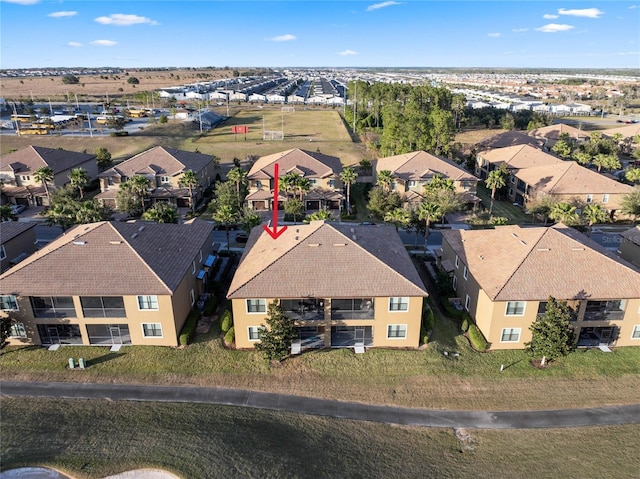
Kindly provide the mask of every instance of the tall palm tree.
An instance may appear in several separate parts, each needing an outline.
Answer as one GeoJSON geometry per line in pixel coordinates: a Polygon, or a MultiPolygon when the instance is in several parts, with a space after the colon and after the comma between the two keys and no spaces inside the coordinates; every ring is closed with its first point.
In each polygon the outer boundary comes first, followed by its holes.
{"type": "Polygon", "coordinates": [[[154,221],[158,223],[178,223],[178,212],[175,206],[167,202],[157,202],[154,206],[146,211],[142,216],[142,220],[154,221]]]}
{"type": "Polygon", "coordinates": [[[195,204],[194,200],[193,189],[199,185],[199,181],[196,174],[190,169],[184,172],[180,178],[178,182],[180,187],[185,187],[188,189],[189,193],[190,204],[192,212],[195,212],[195,204]]]}
{"type": "Polygon", "coordinates": [[[42,183],[44,187],[47,198],[48,205],[50,203],[50,192],[48,186],[48,182],[53,181],[54,177],[53,170],[49,167],[40,167],[34,171],[33,175],[35,180],[42,183]]]}
{"type": "Polygon", "coordinates": [[[301,176],[293,172],[290,172],[283,176],[279,181],[279,190],[284,192],[287,197],[289,193],[293,193],[301,176]]]}
{"type": "Polygon", "coordinates": [[[84,197],[84,188],[89,184],[90,178],[88,174],[84,169],[80,168],[73,168],[68,176],[72,187],[78,190],[80,194],[80,198],[83,199],[84,197]]]}
{"type": "Polygon", "coordinates": [[[597,223],[606,222],[608,219],[608,215],[606,211],[598,204],[590,203],[584,207],[582,211],[582,215],[588,223],[588,236],[591,236],[592,228],[593,224],[597,223]]]}
{"type": "Polygon", "coordinates": [[[410,216],[409,212],[402,208],[395,208],[384,215],[384,221],[394,224],[396,231],[398,231],[400,225],[405,226],[410,222],[410,216]]]}
{"type": "Polygon", "coordinates": [[[227,252],[230,253],[229,225],[235,223],[237,216],[236,211],[232,206],[228,205],[222,205],[212,213],[212,218],[217,222],[225,225],[225,229],[227,242],[227,252]]]}
{"type": "Polygon", "coordinates": [[[140,200],[142,209],[143,214],[145,210],[145,199],[151,186],[151,181],[147,177],[140,175],[134,175],[126,182],[131,190],[140,200]]]}
{"type": "Polygon", "coordinates": [[[491,190],[491,198],[489,214],[491,215],[494,203],[496,191],[506,185],[506,175],[508,174],[506,164],[502,163],[499,168],[490,172],[487,179],[485,181],[486,186],[491,190]]]}
{"type": "Polygon", "coordinates": [[[343,169],[339,176],[341,180],[346,187],[347,213],[351,213],[350,196],[350,188],[352,184],[356,181],[358,174],[353,167],[348,166],[343,169]]]}
{"type": "Polygon", "coordinates": [[[418,216],[420,220],[424,220],[426,228],[425,233],[425,251],[426,251],[429,233],[429,230],[431,221],[437,221],[442,215],[440,207],[437,203],[424,201],[418,206],[418,216]]]}
{"type": "Polygon", "coordinates": [[[549,213],[549,218],[555,221],[561,222],[567,225],[573,225],[577,224],[579,220],[579,216],[576,212],[576,207],[566,202],[557,202],[551,209],[549,213]]]}
{"type": "Polygon", "coordinates": [[[236,168],[231,169],[227,175],[229,180],[235,182],[236,186],[236,190],[237,200],[238,207],[240,207],[242,203],[242,199],[240,197],[240,190],[241,186],[246,180],[248,173],[247,171],[239,167],[234,167],[236,168]]]}
{"type": "Polygon", "coordinates": [[[384,191],[389,192],[391,188],[393,182],[393,178],[392,174],[390,170],[383,170],[377,173],[377,180],[376,184],[382,187],[384,191]]]}
{"type": "Polygon", "coordinates": [[[306,195],[311,189],[312,184],[310,179],[302,177],[300,177],[296,185],[296,190],[299,192],[300,196],[300,201],[303,201],[304,195],[306,195]]]}

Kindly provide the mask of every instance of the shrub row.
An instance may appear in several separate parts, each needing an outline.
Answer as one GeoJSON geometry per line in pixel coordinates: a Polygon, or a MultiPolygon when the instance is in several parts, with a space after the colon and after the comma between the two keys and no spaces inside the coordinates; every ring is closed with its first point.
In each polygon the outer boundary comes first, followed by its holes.
{"type": "Polygon", "coordinates": [[[233,321],[231,311],[227,309],[225,311],[222,316],[220,325],[222,332],[226,334],[233,326],[233,321]]]}
{"type": "Polygon", "coordinates": [[[230,344],[234,342],[235,338],[234,328],[232,325],[229,330],[226,333],[224,337],[225,342],[226,344],[230,344]]]}
{"type": "Polygon", "coordinates": [[[479,329],[475,324],[470,324],[468,331],[468,336],[474,348],[479,351],[486,351],[488,344],[482,333],[479,329]]]}
{"type": "Polygon", "coordinates": [[[179,337],[179,343],[182,347],[188,345],[195,330],[197,323],[200,318],[200,313],[197,309],[193,309],[190,313],[183,327],[179,337]]]}

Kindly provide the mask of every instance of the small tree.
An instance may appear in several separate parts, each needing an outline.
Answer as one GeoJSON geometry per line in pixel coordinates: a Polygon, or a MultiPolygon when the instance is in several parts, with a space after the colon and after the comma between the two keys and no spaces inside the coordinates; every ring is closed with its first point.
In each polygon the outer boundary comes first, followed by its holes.
{"type": "Polygon", "coordinates": [[[95,152],[96,156],[96,161],[98,166],[101,171],[103,171],[109,168],[113,165],[112,157],[110,153],[107,149],[103,147],[99,147],[95,152]]]}
{"type": "Polygon", "coordinates": [[[134,76],[127,78],[127,83],[129,84],[136,85],[140,83],[139,79],[136,77],[132,77],[134,76]]]}
{"type": "Polygon", "coordinates": [[[356,181],[358,174],[353,167],[345,167],[339,176],[346,188],[346,202],[347,212],[351,214],[351,210],[350,193],[351,185],[356,181]]]}
{"type": "Polygon", "coordinates": [[[85,198],[84,197],[84,190],[89,183],[90,182],[90,178],[87,172],[82,168],[73,168],[68,176],[71,184],[73,188],[78,190],[81,199],[85,198]]]}
{"type": "Polygon", "coordinates": [[[167,202],[158,202],[151,208],[150,208],[142,214],[141,219],[148,221],[153,221],[159,223],[178,223],[179,217],[178,211],[174,205],[167,202]]]}
{"type": "Polygon", "coordinates": [[[195,211],[194,192],[194,188],[199,187],[199,181],[197,175],[190,169],[185,171],[179,180],[178,183],[180,187],[186,187],[189,192],[189,199],[192,212],[193,214],[195,211]]]}
{"type": "Polygon", "coordinates": [[[544,316],[539,317],[538,320],[531,324],[529,328],[532,333],[532,341],[525,343],[525,350],[535,357],[541,357],[541,365],[544,366],[547,361],[552,361],[560,357],[565,356],[574,349],[574,337],[573,328],[570,326],[571,310],[564,301],[559,301],[549,296],[544,316]]]}
{"type": "Polygon", "coordinates": [[[296,198],[294,198],[287,201],[284,206],[285,212],[288,216],[289,215],[293,216],[294,223],[296,223],[298,217],[304,215],[304,206],[302,201],[296,198]]]}
{"type": "Polygon", "coordinates": [[[78,84],[80,81],[79,77],[72,75],[64,75],[62,78],[63,85],[64,84],[78,84]]]}
{"type": "Polygon", "coordinates": [[[54,181],[54,175],[53,170],[49,167],[45,166],[39,168],[34,171],[33,176],[36,181],[41,182],[45,190],[45,191],[49,205],[51,202],[51,198],[48,183],[54,181]]]}
{"type": "Polygon", "coordinates": [[[492,214],[493,207],[495,198],[495,194],[498,189],[503,188],[506,184],[506,179],[508,172],[506,165],[502,163],[499,168],[490,172],[485,182],[487,188],[491,189],[491,199],[489,213],[492,214]]]}
{"type": "Polygon", "coordinates": [[[275,361],[280,361],[289,355],[290,345],[297,337],[296,331],[292,320],[285,315],[283,310],[275,300],[268,305],[266,322],[266,326],[260,326],[258,332],[260,340],[256,345],[256,349],[262,352],[268,360],[275,361]]]}
{"type": "Polygon", "coordinates": [[[632,192],[623,196],[621,204],[621,213],[631,216],[632,220],[632,226],[635,225],[638,216],[640,216],[640,188],[634,188],[636,189],[632,192]]]}

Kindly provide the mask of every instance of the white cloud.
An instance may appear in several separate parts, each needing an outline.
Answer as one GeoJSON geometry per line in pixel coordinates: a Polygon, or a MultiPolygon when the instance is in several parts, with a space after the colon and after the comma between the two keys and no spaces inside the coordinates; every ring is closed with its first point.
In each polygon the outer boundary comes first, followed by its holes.
{"type": "Polygon", "coordinates": [[[75,16],[79,13],[76,11],[59,11],[57,12],[53,12],[47,15],[49,17],[58,18],[75,16]]]}
{"type": "Polygon", "coordinates": [[[635,9],[638,8],[638,5],[632,5],[627,8],[631,9],[635,9]]]}
{"type": "Polygon", "coordinates": [[[558,14],[563,15],[576,16],[581,17],[594,18],[598,18],[605,13],[597,8],[577,9],[568,9],[560,8],[558,10],[558,14]]]}
{"type": "Polygon", "coordinates": [[[490,37],[492,37],[496,38],[501,36],[501,33],[495,32],[497,33],[488,33],[489,38],[490,37]]]}
{"type": "Polygon", "coordinates": [[[636,51],[629,51],[627,52],[618,52],[617,55],[620,56],[628,56],[626,55],[632,56],[636,56],[640,53],[636,51]]]}
{"type": "Polygon", "coordinates": [[[291,34],[283,34],[285,35],[281,35],[270,38],[269,40],[275,42],[283,42],[296,40],[296,36],[295,36],[291,34]]]}
{"type": "Polygon", "coordinates": [[[358,53],[358,52],[351,50],[348,49],[341,52],[338,52],[338,55],[347,56],[353,55],[357,55],[358,53]]]}
{"type": "Polygon", "coordinates": [[[112,14],[108,16],[103,16],[95,18],[94,20],[99,23],[106,25],[125,26],[129,26],[139,24],[144,24],[157,25],[159,23],[149,18],[131,14],[121,14],[112,14]]]}
{"type": "Polygon", "coordinates": [[[553,24],[548,24],[541,27],[534,29],[537,31],[545,32],[546,33],[552,33],[566,31],[570,30],[574,28],[574,26],[565,24],[555,24],[551,23],[553,24]]]}
{"type": "Polygon", "coordinates": [[[384,2],[383,2],[371,5],[366,8],[366,11],[373,11],[378,9],[385,8],[391,6],[399,5],[403,4],[402,2],[392,1],[386,1],[384,2]]]}
{"type": "Polygon", "coordinates": [[[1,0],[7,3],[11,3],[23,5],[31,5],[39,3],[40,0],[1,0]]]}
{"type": "Polygon", "coordinates": [[[513,32],[525,32],[529,31],[529,28],[520,28],[516,29],[512,29],[513,32]]]}
{"type": "Polygon", "coordinates": [[[110,40],[95,40],[91,42],[92,45],[101,46],[114,46],[118,44],[118,42],[110,40]]]}
{"type": "Polygon", "coordinates": [[[559,18],[559,16],[554,14],[544,14],[543,17],[545,19],[555,19],[559,18]]]}
{"type": "Polygon", "coordinates": [[[71,41],[67,43],[67,46],[72,47],[82,47],[82,44],[78,42],[72,41],[71,41]]]}

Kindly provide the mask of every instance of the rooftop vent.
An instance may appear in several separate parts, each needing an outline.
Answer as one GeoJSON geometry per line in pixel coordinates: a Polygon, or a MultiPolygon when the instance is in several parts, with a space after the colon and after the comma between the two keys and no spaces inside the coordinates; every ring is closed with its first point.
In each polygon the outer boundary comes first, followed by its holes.
{"type": "Polygon", "coordinates": [[[334,243],[333,247],[343,247],[348,245],[345,243],[334,243]]]}
{"type": "Polygon", "coordinates": [[[524,245],[528,244],[523,240],[518,241],[520,242],[520,244],[524,245]]]}
{"type": "Polygon", "coordinates": [[[318,243],[309,243],[308,246],[311,247],[318,247],[321,245],[318,243]]]}
{"type": "Polygon", "coordinates": [[[145,226],[143,225],[137,230],[140,232],[144,230],[145,228],[145,226]]]}
{"type": "Polygon", "coordinates": [[[115,241],[110,241],[109,243],[113,245],[116,245],[124,243],[121,241],[117,241],[117,240],[115,241]]]}
{"type": "Polygon", "coordinates": [[[581,247],[572,247],[572,251],[584,251],[585,248],[581,247]]]}
{"type": "Polygon", "coordinates": [[[76,245],[84,245],[87,243],[84,241],[74,241],[73,244],[76,245]]]}
{"type": "Polygon", "coordinates": [[[357,239],[357,238],[355,234],[353,236],[352,234],[352,238],[355,242],[357,239]]]}
{"type": "Polygon", "coordinates": [[[548,248],[538,248],[537,251],[542,252],[547,252],[551,250],[548,248]]]}
{"type": "Polygon", "coordinates": [[[515,238],[519,237],[518,236],[516,233],[512,232],[511,235],[515,238]]]}
{"type": "Polygon", "coordinates": [[[138,234],[139,233],[133,233],[131,236],[132,240],[133,239],[137,238],[138,234]]]}

